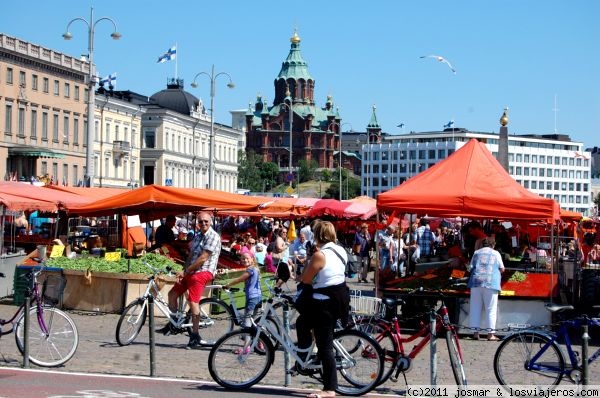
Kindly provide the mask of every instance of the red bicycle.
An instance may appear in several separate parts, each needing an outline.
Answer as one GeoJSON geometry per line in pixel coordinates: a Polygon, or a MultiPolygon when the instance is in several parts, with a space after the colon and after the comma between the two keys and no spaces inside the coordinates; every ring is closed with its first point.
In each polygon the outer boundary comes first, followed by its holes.
{"type": "MultiPolygon", "coordinates": [[[[358,329],[372,335],[384,350],[384,369],[380,384],[390,379],[395,382],[402,371],[406,382],[405,372],[410,370],[412,361],[431,340],[431,329],[429,321],[421,321],[418,330],[413,334],[402,337],[400,323],[396,313],[397,308],[405,302],[399,298],[384,298],[382,302],[383,306],[394,314],[391,320],[387,320],[381,315],[357,317],[355,324],[358,329]],[[405,349],[404,344],[413,342],[417,339],[421,339],[408,353],[405,349]]],[[[444,336],[447,345],[451,367],[457,385],[467,385],[459,339],[456,329],[450,322],[446,305],[444,301],[445,295],[439,290],[434,292],[438,295],[439,307],[430,309],[435,312],[436,324],[436,337],[444,336]]],[[[407,294],[423,290],[417,289],[407,294]]]]}

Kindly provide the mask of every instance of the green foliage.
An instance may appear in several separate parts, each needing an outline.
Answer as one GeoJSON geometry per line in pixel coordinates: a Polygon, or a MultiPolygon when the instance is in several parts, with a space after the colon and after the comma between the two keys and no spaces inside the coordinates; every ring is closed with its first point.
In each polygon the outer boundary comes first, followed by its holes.
{"type": "Polygon", "coordinates": [[[322,181],[326,182],[330,182],[332,179],[332,174],[331,170],[327,169],[323,169],[320,174],[321,174],[321,177],[322,181]]]}
{"type": "Polygon", "coordinates": [[[305,182],[311,180],[315,178],[315,173],[318,167],[318,164],[316,160],[312,159],[308,162],[304,159],[298,160],[299,174],[299,182],[305,182]]]}
{"type": "MultiPolygon", "coordinates": [[[[360,196],[361,192],[361,183],[360,179],[350,176],[350,174],[347,170],[343,169],[342,172],[342,199],[351,199],[355,197],[360,196]]],[[[323,197],[328,198],[339,199],[339,192],[340,188],[339,183],[339,170],[338,168],[337,179],[338,180],[334,180],[326,191],[323,197]]]]}
{"type": "Polygon", "coordinates": [[[247,189],[254,192],[260,192],[271,189],[276,184],[279,171],[279,169],[277,165],[271,162],[263,162],[261,157],[251,150],[247,152],[240,150],[238,153],[238,159],[239,163],[238,170],[238,188],[247,189]]]}
{"type": "Polygon", "coordinates": [[[521,282],[525,281],[526,277],[526,275],[518,271],[515,271],[511,277],[510,276],[509,281],[520,282],[521,282]]]}
{"type": "Polygon", "coordinates": [[[164,256],[152,253],[148,253],[142,258],[135,258],[127,259],[123,257],[118,261],[108,261],[103,258],[95,257],[79,257],[74,259],[70,259],[65,257],[49,258],[47,262],[47,266],[65,269],[84,271],[88,269],[93,272],[102,272],[127,273],[129,267],[129,273],[136,273],[149,274],[153,271],[144,264],[144,260],[154,268],[165,269],[168,265],[174,272],[182,270],[182,266],[172,261],[164,256]]]}

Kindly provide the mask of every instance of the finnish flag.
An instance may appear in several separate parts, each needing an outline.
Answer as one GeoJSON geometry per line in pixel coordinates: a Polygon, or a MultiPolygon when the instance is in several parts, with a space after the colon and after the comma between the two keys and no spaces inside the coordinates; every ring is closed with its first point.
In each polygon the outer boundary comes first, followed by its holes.
{"type": "Polygon", "coordinates": [[[176,46],[173,46],[157,59],[157,63],[161,63],[172,60],[176,58],[176,46]]]}
{"type": "Polygon", "coordinates": [[[108,84],[110,86],[114,86],[116,85],[117,77],[117,72],[110,74],[106,77],[100,80],[100,85],[108,84]]]}
{"type": "Polygon", "coordinates": [[[450,121],[442,127],[446,128],[452,128],[454,125],[454,120],[450,120],[450,121]]]}

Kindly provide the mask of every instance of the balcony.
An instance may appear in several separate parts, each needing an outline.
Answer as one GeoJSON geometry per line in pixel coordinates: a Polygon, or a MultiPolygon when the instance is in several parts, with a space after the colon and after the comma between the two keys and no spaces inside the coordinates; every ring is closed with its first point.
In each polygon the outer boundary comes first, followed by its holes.
{"type": "Polygon", "coordinates": [[[130,142],[126,141],[113,141],[113,149],[112,147],[113,156],[118,156],[123,157],[123,156],[131,151],[131,147],[130,142]]]}

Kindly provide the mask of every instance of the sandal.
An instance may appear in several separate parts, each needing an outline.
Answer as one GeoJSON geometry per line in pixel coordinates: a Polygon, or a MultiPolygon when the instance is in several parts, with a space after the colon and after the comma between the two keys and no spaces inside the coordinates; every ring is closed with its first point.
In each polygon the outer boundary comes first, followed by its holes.
{"type": "Polygon", "coordinates": [[[248,346],[244,348],[238,348],[233,351],[235,355],[245,355],[250,353],[250,347],[248,346]]]}

